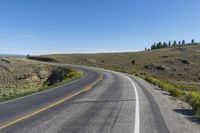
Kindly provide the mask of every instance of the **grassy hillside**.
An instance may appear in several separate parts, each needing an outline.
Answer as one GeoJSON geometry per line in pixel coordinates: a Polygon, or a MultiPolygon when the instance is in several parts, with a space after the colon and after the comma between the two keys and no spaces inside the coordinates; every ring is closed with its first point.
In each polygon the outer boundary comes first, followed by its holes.
{"type": "Polygon", "coordinates": [[[50,65],[42,64],[36,62],[24,60],[20,60],[16,58],[2,57],[0,57],[0,102],[8,100],[17,97],[30,94],[36,92],[41,91],[48,88],[59,84],[68,82],[75,79],[79,78],[83,75],[82,72],[78,71],[79,70],[68,69],[64,67],[50,65]]]}
{"type": "Polygon", "coordinates": [[[124,71],[129,73],[138,74],[146,76],[153,76],[165,80],[177,83],[198,85],[200,80],[200,45],[194,45],[192,46],[185,46],[173,48],[168,48],[149,51],[140,52],[118,53],[112,53],[90,54],[68,54],[52,55],[48,55],[48,57],[52,58],[58,62],[64,63],[77,64],[99,67],[103,68],[112,69],[120,71],[124,71]],[[131,64],[134,59],[135,61],[135,65],[131,64]]]}
{"type": "Polygon", "coordinates": [[[89,54],[72,54],[52,55],[48,55],[44,57],[49,58],[57,62],[64,63],[77,64],[97,67],[115,70],[125,72],[139,76],[143,77],[148,81],[158,86],[164,90],[169,92],[173,96],[182,100],[190,104],[194,111],[200,116],[200,45],[192,45],[188,46],[184,46],[169,48],[160,49],[148,51],[139,52],[117,53],[111,53],[89,54]]]}

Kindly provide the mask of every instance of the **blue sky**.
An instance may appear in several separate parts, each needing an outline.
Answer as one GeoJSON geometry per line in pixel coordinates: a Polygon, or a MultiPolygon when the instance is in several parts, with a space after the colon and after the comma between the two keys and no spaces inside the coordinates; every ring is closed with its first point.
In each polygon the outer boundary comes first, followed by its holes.
{"type": "Polygon", "coordinates": [[[185,39],[185,40],[190,41],[191,39],[200,40],[200,1],[198,0],[0,0],[0,53],[29,54],[39,54],[62,53],[73,53],[88,52],[131,51],[142,50],[146,47],[150,47],[152,43],[160,41],[179,40],[185,39]]]}

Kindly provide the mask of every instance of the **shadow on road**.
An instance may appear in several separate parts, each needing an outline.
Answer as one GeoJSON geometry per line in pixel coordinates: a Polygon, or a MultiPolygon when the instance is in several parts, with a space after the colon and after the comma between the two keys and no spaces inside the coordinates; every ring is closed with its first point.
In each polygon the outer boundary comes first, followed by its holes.
{"type": "Polygon", "coordinates": [[[183,114],[185,117],[185,119],[186,117],[189,121],[194,122],[198,124],[200,124],[200,117],[196,116],[195,112],[191,109],[175,109],[173,110],[177,113],[183,114]]]}

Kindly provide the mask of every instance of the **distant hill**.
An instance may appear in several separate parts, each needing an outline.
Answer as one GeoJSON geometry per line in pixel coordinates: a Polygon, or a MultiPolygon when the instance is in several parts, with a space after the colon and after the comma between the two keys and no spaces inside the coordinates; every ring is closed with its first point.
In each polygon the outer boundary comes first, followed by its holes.
{"type": "MultiPolygon", "coordinates": [[[[190,45],[186,46],[181,46],[165,48],[144,51],[138,52],[110,53],[90,54],[72,54],[46,55],[45,59],[47,58],[53,62],[67,63],[72,64],[77,64],[109,69],[118,71],[125,72],[144,78],[148,81],[155,85],[159,86],[162,90],[166,91],[172,96],[178,99],[188,103],[195,112],[197,116],[200,116],[200,82],[200,45],[190,45]]],[[[35,59],[39,60],[41,58],[35,58],[35,59]]],[[[154,89],[158,89],[157,87],[154,89]]]]}
{"type": "Polygon", "coordinates": [[[97,67],[109,69],[126,72],[133,74],[141,75],[146,77],[149,76],[153,76],[163,80],[178,83],[191,84],[195,84],[199,85],[200,79],[200,45],[191,45],[189,46],[183,46],[170,48],[166,48],[154,50],[137,52],[115,53],[111,53],[89,54],[61,54],[47,55],[44,57],[48,57],[58,61],[55,62],[74,64],[84,65],[97,67]],[[135,61],[135,64],[132,62],[135,61]]]}
{"type": "Polygon", "coordinates": [[[0,54],[1,58],[2,56],[5,57],[25,57],[25,55],[13,54],[0,54]]]}

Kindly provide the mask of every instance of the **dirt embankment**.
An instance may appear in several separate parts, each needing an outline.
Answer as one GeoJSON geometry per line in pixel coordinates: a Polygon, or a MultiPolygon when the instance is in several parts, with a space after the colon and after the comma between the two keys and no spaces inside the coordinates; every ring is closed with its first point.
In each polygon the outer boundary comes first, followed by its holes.
{"type": "Polygon", "coordinates": [[[18,59],[16,58],[10,58],[0,57],[0,101],[5,101],[6,99],[10,99],[10,97],[14,97],[20,95],[25,95],[31,93],[32,93],[46,89],[50,86],[54,85],[61,82],[68,81],[81,77],[82,75],[80,71],[67,68],[59,66],[43,64],[31,61],[18,59]]]}

